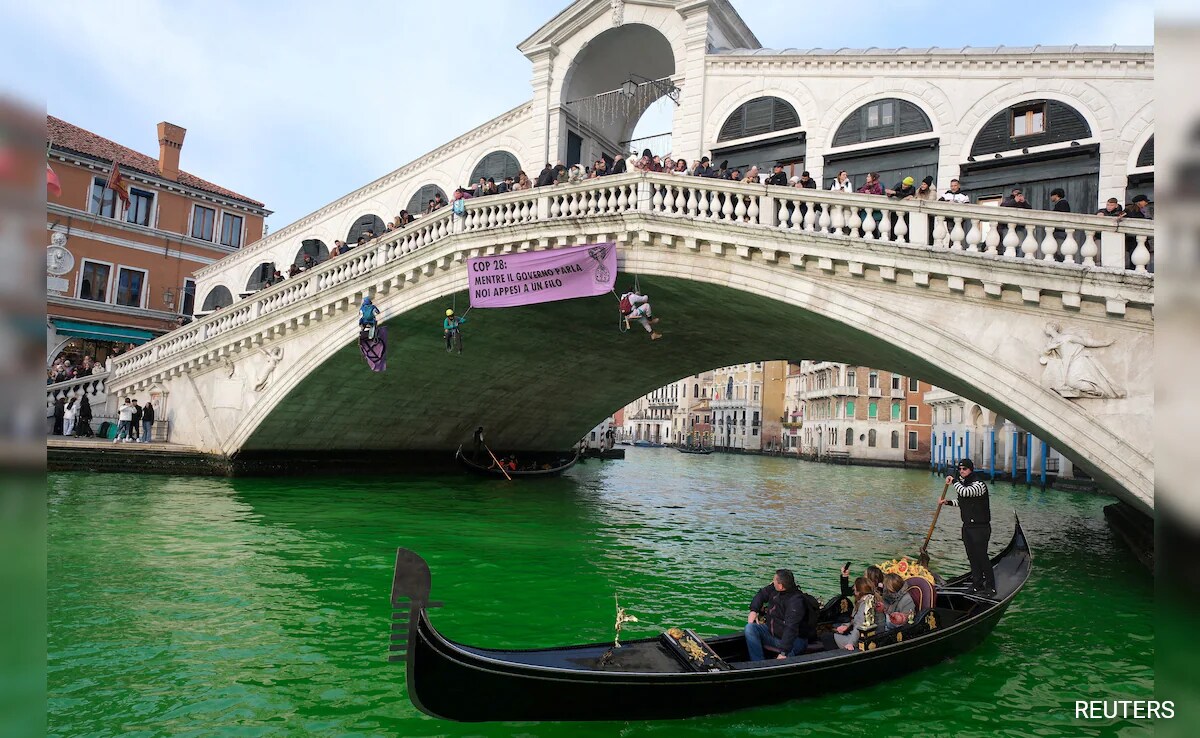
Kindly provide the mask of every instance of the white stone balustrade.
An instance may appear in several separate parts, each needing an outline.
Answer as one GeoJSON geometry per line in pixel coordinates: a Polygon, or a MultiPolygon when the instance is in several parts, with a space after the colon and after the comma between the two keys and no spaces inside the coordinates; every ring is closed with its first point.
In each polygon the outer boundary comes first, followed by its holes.
{"type": "Polygon", "coordinates": [[[468,234],[534,223],[638,212],[739,227],[779,229],[839,244],[889,244],[933,250],[955,251],[985,259],[1030,260],[1065,270],[1097,268],[1124,272],[1127,239],[1132,245],[1130,259],[1136,273],[1147,272],[1154,225],[1146,221],[1120,221],[1108,217],[910,200],[898,201],[876,196],[774,186],[671,174],[631,173],[599,178],[572,185],[552,186],[467,200],[465,215],[458,216],[448,207],[259,292],[115,359],[113,377],[125,375],[207,342],[332,288],[347,284],[455,234],[468,234]]]}
{"type": "Polygon", "coordinates": [[[86,396],[93,407],[93,412],[100,415],[107,398],[107,386],[108,373],[101,371],[87,376],[48,385],[46,389],[46,407],[48,416],[52,411],[55,402],[61,399],[78,399],[86,396]]]}

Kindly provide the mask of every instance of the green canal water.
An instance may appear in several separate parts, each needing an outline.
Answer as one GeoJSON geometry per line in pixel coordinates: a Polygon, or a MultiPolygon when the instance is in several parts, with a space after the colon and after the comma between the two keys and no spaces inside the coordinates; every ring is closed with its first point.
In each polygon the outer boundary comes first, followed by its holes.
{"type": "MultiPolygon", "coordinates": [[[[611,638],[615,597],[642,621],[626,630],[627,637],[649,636],[675,624],[713,635],[741,628],[751,595],[781,566],[795,568],[802,586],[824,598],[836,592],[839,566],[850,559],[856,568],[917,550],[942,484],[926,472],[821,465],[774,458],[684,455],[665,449],[630,449],[626,462],[588,462],[559,480],[509,485],[463,476],[392,478],[220,479],[122,475],[51,474],[48,501],[48,705],[51,736],[562,736],[1037,735],[1148,734],[1147,722],[1084,723],[1073,719],[1073,699],[1151,699],[1153,687],[1152,582],[1105,526],[1101,496],[993,485],[993,553],[1010,538],[1013,511],[1019,512],[1036,557],[1032,579],[985,645],[958,659],[879,686],[730,714],[667,722],[456,724],[419,714],[407,698],[403,665],[386,662],[391,571],[396,546],[413,548],[427,559],[433,572],[434,623],[450,638],[480,646],[533,648],[611,638]]],[[[950,575],[968,569],[951,510],[931,544],[935,568],[950,575]]]]}

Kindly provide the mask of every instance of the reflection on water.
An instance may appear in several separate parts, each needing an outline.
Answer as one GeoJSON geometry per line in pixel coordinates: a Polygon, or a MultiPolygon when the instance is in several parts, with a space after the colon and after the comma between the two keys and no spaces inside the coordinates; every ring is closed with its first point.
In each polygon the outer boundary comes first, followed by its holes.
{"type": "MultiPolygon", "coordinates": [[[[836,593],[838,568],[849,559],[856,568],[918,550],[942,484],[925,472],[820,465],[775,458],[681,455],[669,449],[630,449],[626,462],[588,462],[558,480],[509,484],[463,476],[392,479],[223,479],[61,474],[50,476],[48,527],[50,725],[54,735],[137,735],[241,733],[248,735],[642,735],[801,735],[830,732],[904,735],[997,732],[1078,735],[1071,699],[1148,698],[1152,686],[1151,583],[1105,527],[1101,497],[997,485],[993,490],[994,552],[1011,536],[1013,509],[1020,513],[1035,553],[1034,577],[988,642],[971,654],[890,685],[729,715],[621,727],[548,724],[479,727],[444,723],[421,716],[406,699],[403,666],[385,662],[392,557],[396,546],[412,547],[429,561],[434,576],[435,622],[449,637],[482,646],[533,647],[611,638],[615,596],[642,621],[625,632],[635,638],[675,624],[712,634],[740,628],[750,596],[780,565],[796,569],[801,585],[823,597],[836,593]],[[906,723],[913,701],[932,707],[920,728],[906,723]]],[[[935,567],[950,575],[967,569],[954,510],[946,511],[930,549],[935,567]]]]}

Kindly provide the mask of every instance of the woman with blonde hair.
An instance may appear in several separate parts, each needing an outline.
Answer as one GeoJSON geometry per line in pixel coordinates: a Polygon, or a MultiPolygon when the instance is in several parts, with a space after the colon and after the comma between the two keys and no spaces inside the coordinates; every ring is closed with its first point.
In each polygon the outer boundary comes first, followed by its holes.
{"type": "Polygon", "coordinates": [[[855,581],[853,587],[855,602],[855,608],[853,618],[850,623],[840,625],[835,630],[834,638],[839,648],[854,651],[857,647],[862,631],[873,629],[876,624],[876,600],[878,596],[876,586],[865,577],[858,577],[855,581]]]}

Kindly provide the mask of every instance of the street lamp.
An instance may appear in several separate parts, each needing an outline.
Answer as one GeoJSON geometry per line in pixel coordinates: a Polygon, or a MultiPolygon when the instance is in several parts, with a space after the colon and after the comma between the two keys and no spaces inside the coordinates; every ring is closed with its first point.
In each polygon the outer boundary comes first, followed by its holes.
{"type": "Polygon", "coordinates": [[[621,86],[620,90],[621,94],[627,98],[633,98],[637,89],[637,84],[631,79],[627,79],[621,86]]]}
{"type": "Polygon", "coordinates": [[[174,293],[172,287],[167,287],[164,291],[163,295],[163,299],[164,305],[168,308],[174,308],[174,293]]]}

